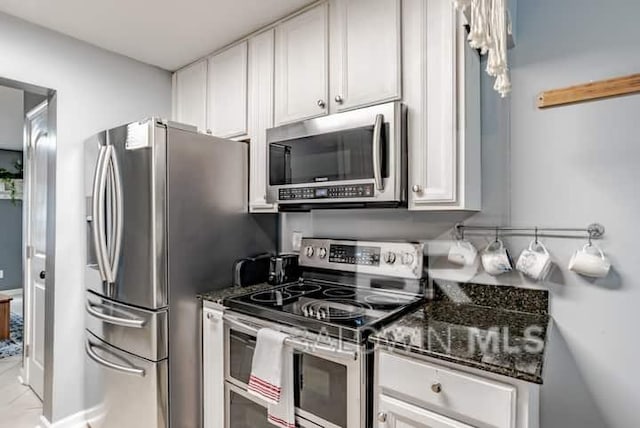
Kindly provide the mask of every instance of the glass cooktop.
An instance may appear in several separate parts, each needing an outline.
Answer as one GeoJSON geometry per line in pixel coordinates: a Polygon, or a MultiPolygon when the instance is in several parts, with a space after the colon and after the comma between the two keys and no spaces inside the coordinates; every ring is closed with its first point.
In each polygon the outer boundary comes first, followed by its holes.
{"type": "Polygon", "coordinates": [[[224,302],[229,308],[243,313],[306,328],[311,330],[358,341],[363,340],[369,334],[393,318],[412,310],[425,299],[422,295],[396,291],[364,288],[309,280],[278,286],[262,292],[251,293],[228,299],[224,302]]]}

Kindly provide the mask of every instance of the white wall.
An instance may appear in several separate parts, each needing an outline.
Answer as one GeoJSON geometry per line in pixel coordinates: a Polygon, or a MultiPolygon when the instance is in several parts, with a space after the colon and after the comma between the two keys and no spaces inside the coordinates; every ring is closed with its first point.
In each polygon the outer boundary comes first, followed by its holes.
{"type": "Polygon", "coordinates": [[[83,347],[84,324],[83,294],[84,224],[83,179],[83,139],[103,129],[152,115],[169,117],[171,102],[171,82],[169,73],[143,64],[27,23],[0,13],[0,76],[58,90],[57,146],[56,271],[54,362],[54,389],[51,422],[83,409],[84,352],[83,347]]]}
{"type": "MultiPolygon", "coordinates": [[[[585,226],[594,220],[602,223],[608,228],[602,245],[613,261],[615,271],[605,280],[588,281],[565,269],[571,254],[583,242],[557,239],[545,241],[562,266],[547,285],[551,292],[551,311],[558,335],[550,350],[542,396],[542,421],[545,428],[597,428],[606,427],[625,428],[638,426],[640,339],[637,329],[640,325],[640,263],[638,217],[640,210],[640,95],[636,95],[544,110],[535,108],[536,96],[540,91],[634,73],[640,71],[640,44],[638,40],[638,22],[640,2],[624,0],[595,1],[573,0],[539,0],[518,2],[518,40],[512,55],[512,74],[513,80],[511,136],[512,156],[512,219],[514,223],[559,226],[585,226]]],[[[521,248],[527,243],[523,240],[514,240],[514,249],[521,248]]]]}
{"type": "Polygon", "coordinates": [[[24,94],[22,90],[0,86],[0,150],[14,150],[21,151],[23,148],[23,135],[24,119],[23,102],[24,94]]]}

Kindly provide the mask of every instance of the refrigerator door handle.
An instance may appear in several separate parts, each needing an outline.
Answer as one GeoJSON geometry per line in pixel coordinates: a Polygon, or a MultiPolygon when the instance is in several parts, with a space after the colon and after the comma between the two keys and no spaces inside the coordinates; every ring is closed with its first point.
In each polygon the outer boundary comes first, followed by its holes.
{"type": "Polygon", "coordinates": [[[108,159],[107,153],[109,148],[105,146],[101,146],[99,152],[94,178],[92,197],[92,220],[91,224],[94,249],[101,278],[104,281],[108,281],[107,266],[105,262],[106,246],[104,235],[105,231],[104,204],[106,181],[106,163],[108,159]]]}
{"type": "Polygon", "coordinates": [[[146,325],[146,320],[132,316],[128,318],[123,318],[110,315],[104,313],[97,310],[95,308],[108,309],[126,314],[126,312],[117,310],[113,308],[109,308],[103,305],[97,304],[87,301],[86,306],[86,311],[91,315],[99,319],[108,323],[125,327],[136,328],[142,328],[146,325]]]}
{"type": "Polygon", "coordinates": [[[114,148],[112,147],[110,154],[110,174],[112,182],[113,195],[112,202],[112,206],[115,206],[113,218],[114,219],[113,236],[114,239],[112,243],[113,248],[112,255],[110,262],[111,266],[110,268],[113,281],[117,278],[122,249],[123,229],[124,214],[123,209],[123,188],[119,162],[114,148]]]}
{"type": "MultiPolygon", "coordinates": [[[[125,366],[111,362],[99,356],[92,348],[99,348],[105,352],[109,352],[104,348],[103,348],[98,345],[94,344],[87,340],[85,349],[88,356],[94,361],[100,365],[111,369],[117,371],[141,377],[145,377],[145,370],[134,366],[125,366]]],[[[117,358],[124,360],[116,355],[113,356],[117,358]]]]}

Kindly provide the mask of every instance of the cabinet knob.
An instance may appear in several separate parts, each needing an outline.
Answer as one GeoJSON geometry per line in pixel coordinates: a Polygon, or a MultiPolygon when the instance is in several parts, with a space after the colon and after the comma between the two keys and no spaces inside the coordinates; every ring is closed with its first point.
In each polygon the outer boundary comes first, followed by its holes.
{"type": "Polygon", "coordinates": [[[379,422],[383,422],[383,423],[387,421],[387,414],[384,412],[379,412],[377,415],[377,419],[379,422]]]}
{"type": "Polygon", "coordinates": [[[207,129],[206,132],[207,134],[212,135],[212,130],[211,129],[207,129]]]}
{"type": "Polygon", "coordinates": [[[343,99],[340,95],[336,95],[335,98],[335,102],[339,104],[342,104],[343,103],[343,99]]]}
{"type": "Polygon", "coordinates": [[[435,393],[437,394],[441,393],[442,389],[442,385],[439,383],[433,383],[431,386],[431,390],[435,393]]]}
{"type": "Polygon", "coordinates": [[[415,193],[421,193],[422,191],[422,186],[421,186],[417,184],[412,186],[412,191],[415,193]]]}
{"type": "Polygon", "coordinates": [[[326,105],[325,101],[321,99],[320,98],[317,102],[317,104],[320,108],[324,109],[326,105]]]}
{"type": "Polygon", "coordinates": [[[213,319],[213,315],[211,313],[207,313],[206,316],[207,319],[209,320],[213,319]]]}

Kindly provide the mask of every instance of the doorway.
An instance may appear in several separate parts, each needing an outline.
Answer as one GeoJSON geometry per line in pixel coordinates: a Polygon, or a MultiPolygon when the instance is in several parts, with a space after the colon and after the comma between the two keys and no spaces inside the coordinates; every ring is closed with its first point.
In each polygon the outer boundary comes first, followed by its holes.
{"type": "Polygon", "coordinates": [[[52,214],[55,201],[54,181],[55,165],[55,116],[56,98],[55,91],[0,78],[0,391],[0,415],[13,427],[32,427],[39,424],[44,402],[50,399],[47,389],[47,368],[52,364],[51,337],[53,290],[53,257],[47,257],[53,253],[55,234],[52,214]],[[2,335],[5,325],[8,335],[2,335]]]}

